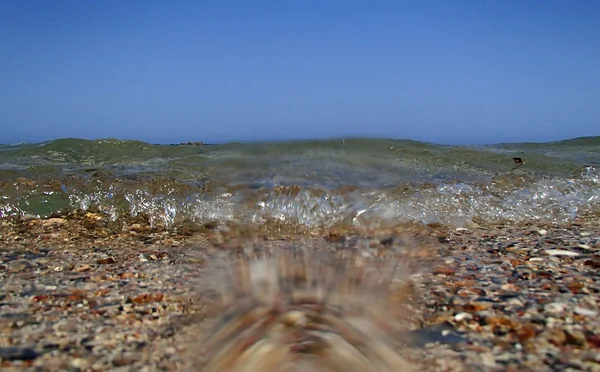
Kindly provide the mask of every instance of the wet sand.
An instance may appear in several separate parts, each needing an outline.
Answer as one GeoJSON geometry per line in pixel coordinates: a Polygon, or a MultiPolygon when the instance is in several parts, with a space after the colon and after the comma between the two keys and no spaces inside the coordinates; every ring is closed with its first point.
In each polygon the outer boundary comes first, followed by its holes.
{"type": "Polygon", "coordinates": [[[236,257],[244,259],[259,246],[272,252],[295,247],[336,257],[346,251],[361,257],[368,253],[377,256],[395,252],[394,260],[404,260],[403,270],[414,292],[397,292],[398,296],[388,298],[390,308],[406,302],[419,314],[407,318],[401,333],[395,333],[398,351],[408,363],[424,371],[525,371],[600,370],[600,226],[597,215],[581,218],[566,226],[553,226],[536,224],[483,226],[458,229],[446,226],[406,226],[367,232],[335,230],[295,234],[263,232],[249,234],[214,226],[182,227],[176,232],[151,227],[141,219],[111,223],[93,212],[60,218],[24,221],[2,220],[0,230],[0,356],[2,370],[176,371],[193,369],[205,336],[222,308],[218,300],[220,275],[215,275],[215,259],[236,257]]]}

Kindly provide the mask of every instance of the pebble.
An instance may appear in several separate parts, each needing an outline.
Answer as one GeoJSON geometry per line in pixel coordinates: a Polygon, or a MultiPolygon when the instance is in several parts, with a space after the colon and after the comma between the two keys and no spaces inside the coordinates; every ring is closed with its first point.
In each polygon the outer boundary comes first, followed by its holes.
{"type": "Polygon", "coordinates": [[[545,304],[544,310],[547,312],[552,313],[554,314],[564,312],[567,308],[569,306],[565,303],[554,302],[546,305],[545,304]]]}
{"type": "Polygon", "coordinates": [[[36,351],[30,348],[24,347],[0,347],[0,360],[31,360],[36,358],[40,355],[36,351]]]}
{"type": "MultiPolygon", "coordinates": [[[[600,311],[597,306],[600,290],[597,273],[600,257],[595,254],[600,246],[597,218],[563,229],[545,226],[490,226],[468,229],[451,227],[431,235],[433,244],[449,254],[435,257],[430,270],[422,275],[410,275],[419,286],[425,281],[423,299],[429,309],[434,309],[407,338],[415,351],[438,366],[445,366],[430,371],[488,370],[574,370],[578,365],[584,370],[597,370],[600,362],[600,311]],[[435,241],[438,236],[451,236],[451,241],[435,241]],[[585,225],[592,233],[579,233],[585,225]],[[580,261],[567,257],[586,257],[580,261]]],[[[210,262],[211,247],[196,251],[196,240],[163,257],[165,240],[148,244],[137,236],[119,235],[119,239],[80,239],[76,231],[61,236],[59,228],[72,226],[72,221],[67,218],[66,223],[48,226],[47,241],[39,242],[36,234],[23,238],[18,248],[12,243],[0,241],[0,261],[12,251],[19,252],[13,257],[24,260],[23,252],[34,252],[56,246],[45,258],[26,258],[33,266],[11,276],[11,286],[0,295],[0,313],[0,340],[10,340],[23,347],[0,348],[1,361],[23,370],[32,363],[39,370],[186,370],[188,344],[179,342],[177,337],[197,336],[195,325],[166,331],[205,303],[191,304],[190,294],[197,287],[198,265],[210,262]],[[148,261],[169,259],[177,257],[177,265],[147,265],[148,261]],[[120,253],[112,257],[102,249],[89,248],[100,244],[112,247],[120,253]],[[89,266],[89,272],[75,275],[70,270],[89,266]],[[16,313],[27,314],[30,318],[15,318],[16,313]],[[156,296],[168,290],[173,296],[156,296]],[[8,320],[6,329],[1,328],[3,320],[8,320]],[[72,234],[80,240],[67,240],[72,234]],[[37,357],[33,360],[25,360],[28,355],[37,357]],[[33,342],[45,340],[39,347],[33,342]],[[37,351],[26,345],[36,345],[37,351]]],[[[392,248],[402,244],[394,237],[383,241],[392,248]]],[[[9,271],[16,260],[9,255],[4,264],[9,271]]],[[[290,324],[303,324],[306,320],[292,315],[290,324]]],[[[1,231],[7,239],[15,235],[9,229],[1,231]]],[[[366,238],[356,238],[361,242],[371,242],[366,238]]],[[[429,371],[428,364],[419,370],[429,371]]],[[[31,225],[37,229],[42,223],[31,225]]],[[[327,244],[315,239],[316,244],[327,244]]]]}
{"type": "Polygon", "coordinates": [[[497,367],[496,366],[496,364],[494,356],[492,353],[481,353],[480,356],[484,366],[491,368],[497,367]]]}
{"type": "Polygon", "coordinates": [[[88,264],[83,264],[79,266],[77,266],[74,270],[74,271],[79,272],[85,272],[91,270],[91,266],[88,264]]]}
{"type": "Polygon", "coordinates": [[[66,219],[62,218],[50,218],[48,219],[43,221],[42,224],[43,226],[62,225],[66,223],[67,222],[66,219]]]}
{"type": "Polygon", "coordinates": [[[574,312],[577,314],[585,316],[597,316],[598,314],[598,312],[593,310],[588,309],[577,306],[574,308],[574,312]]]}
{"type": "Polygon", "coordinates": [[[469,320],[473,318],[472,314],[466,312],[462,312],[457,314],[454,316],[455,321],[458,321],[469,320]]]}
{"type": "Polygon", "coordinates": [[[70,364],[72,368],[79,369],[84,369],[88,367],[89,366],[89,362],[85,359],[81,358],[75,358],[71,360],[70,364]]]}
{"type": "Polygon", "coordinates": [[[545,253],[552,256],[569,256],[573,257],[581,255],[579,253],[561,249],[547,249],[549,250],[545,250],[545,253]]]}
{"type": "Polygon", "coordinates": [[[545,259],[541,257],[533,257],[529,259],[529,261],[534,262],[544,261],[545,259]]]}

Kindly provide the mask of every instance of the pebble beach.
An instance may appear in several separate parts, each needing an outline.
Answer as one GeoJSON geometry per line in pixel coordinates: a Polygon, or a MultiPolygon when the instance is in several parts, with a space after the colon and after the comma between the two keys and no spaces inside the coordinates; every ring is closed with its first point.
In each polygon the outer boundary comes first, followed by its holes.
{"type": "MultiPolygon", "coordinates": [[[[206,327],[216,315],[211,309],[217,301],[205,272],[216,257],[237,256],[244,260],[242,236],[231,229],[226,231],[207,226],[194,230],[176,231],[152,227],[140,219],[124,222],[116,231],[102,215],[88,212],[46,219],[4,220],[0,229],[0,333],[0,365],[4,371],[106,371],[170,371],[199,370],[194,357],[201,348],[206,327]]],[[[414,291],[413,295],[403,294],[402,301],[411,301],[419,315],[407,322],[404,333],[398,337],[398,351],[415,369],[430,371],[600,371],[600,228],[597,216],[588,215],[565,225],[539,224],[501,224],[460,228],[439,224],[417,224],[357,234],[349,231],[331,231],[295,236],[252,236],[253,245],[284,251],[290,247],[306,247],[327,252],[357,249],[376,251],[401,250],[411,243],[411,252],[421,249],[430,254],[406,256],[407,266],[425,256],[430,257],[409,275],[414,291]]]]}

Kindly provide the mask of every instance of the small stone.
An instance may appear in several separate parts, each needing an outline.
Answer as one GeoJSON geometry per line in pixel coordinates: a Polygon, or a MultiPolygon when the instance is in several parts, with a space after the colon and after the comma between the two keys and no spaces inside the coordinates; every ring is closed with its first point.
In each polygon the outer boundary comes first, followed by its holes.
{"type": "Polygon", "coordinates": [[[581,232],[580,235],[582,237],[588,237],[592,235],[591,232],[587,232],[587,231],[585,232],[581,232]]]}
{"type": "Polygon", "coordinates": [[[593,267],[594,268],[600,268],[600,260],[586,260],[584,263],[584,265],[593,267]]]}
{"type": "Polygon", "coordinates": [[[550,303],[546,305],[545,305],[544,309],[546,312],[553,313],[559,313],[564,312],[568,305],[565,303],[553,302],[555,303],[550,303]]]}
{"type": "Polygon", "coordinates": [[[573,257],[581,255],[579,253],[561,249],[548,249],[550,250],[545,250],[545,253],[552,256],[568,256],[573,257]]]}
{"type": "Polygon", "coordinates": [[[36,351],[30,348],[18,347],[0,347],[0,360],[32,360],[38,357],[40,355],[36,351]]]}
{"type": "Polygon", "coordinates": [[[42,226],[46,226],[44,227],[55,225],[61,225],[65,223],[66,223],[66,219],[62,218],[52,218],[45,220],[42,222],[42,226]]]}
{"type": "Polygon", "coordinates": [[[546,331],[545,333],[547,338],[550,343],[556,346],[561,346],[565,344],[567,340],[567,336],[565,332],[561,329],[551,329],[546,331]]]}
{"type": "Polygon", "coordinates": [[[520,342],[524,342],[533,338],[536,336],[536,332],[535,327],[531,324],[525,324],[519,328],[517,332],[517,336],[520,342]]]}
{"type": "Polygon", "coordinates": [[[108,257],[106,258],[97,260],[96,263],[99,264],[105,265],[108,264],[114,264],[116,262],[114,258],[112,257],[108,257]]]}
{"type": "Polygon", "coordinates": [[[566,341],[570,344],[574,345],[581,346],[585,345],[586,341],[586,338],[584,332],[583,332],[579,329],[572,329],[566,331],[567,340],[566,341]]]}
{"type": "Polygon", "coordinates": [[[70,362],[72,368],[80,369],[84,369],[88,367],[89,366],[89,362],[86,360],[82,358],[75,358],[71,360],[71,364],[70,362]]]}
{"type": "Polygon", "coordinates": [[[92,267],[88,264],[84,264],[75,268],[74,271],[79,272],[85,272],[90,270],[91,268],[92,267]]]}
{"type": "Polygon", "coordinates": [[[468,229],[463,227],[459,227],[455,229],[457,230],[455,231],[468,231],[468,229]]]}
{"type": "Polygon", "coordinates": [[[86,213],[85,217],[89,219],[98,221],[103,219],[104,218],[100,215],[96,213],[89,212],[87,213],[86,213]]]}
{"type": "Polygon", "coordinates": [[[438,236],[437,239],[439,243],[446,244],[450,242],[450,238],[446,236],[438,236]]]}
{"type": "MultiPolygon", "coordinates": [[[[596,348],[600,348],[600,337],[599,335],[591,334],[586,337],[587,342],[593,347],[596,348]]],[[[598,354],[599,358],[599,363],[600,361],[600,353],[598,354]]]]}
{"type": "Polygon", "coordinates": [[[22,271],[33,270],[36,266],[29,261],[25,260],[16,260],[12,262],[11,263],[11,270],[14,272],[20,272],[22,271]]]}
{"type": "Polygon", "coordinates": [[[576,247],[588,250],[592,250],[593,248],[590,246],[586,244],[580,244],[576,247]]]}
{"type": "Polygon", "coordinates": [[[482,362],[485,367],[493,368],[496,367],[496,364],[494,356],[492,353],[481,353],[480,355],[482,362]]]}
{"type": "Polygon", "coordinates": [[[539,235],[543,235],[542,236],[547,234],[547,230],[543,229],[539,229],[541,230],[537,230],[537,232],[539,235]]]}
{"type": "Polygon", "coordinates": [[[117,367],[120,367],[130,365],[136,362],[137,358],[131,353],[125,353],[119,356],[118,356],[113,359],[113,365],[117,367]]]}
{"type": "Polygon", "coordinates": [[[436,268],[431,272],[435,275],[452,275],[456,272],[453,268],[445,266],[441,266],[436,268]]]}
{"type": "Polygon", "coordinates": [[[574,312],[579,315],[586,316],[597,316],[598,314],[598,312],[593,310],[588,309],[577,306],[574,308],[574,312]]]}
{"type": "Polygon", "coordinates": [[[454,320],[458,322],[465,320],[469,320],[473,318],[472,314],[466,312],[463,312],[459,313],[454,316],[454,320]]]}

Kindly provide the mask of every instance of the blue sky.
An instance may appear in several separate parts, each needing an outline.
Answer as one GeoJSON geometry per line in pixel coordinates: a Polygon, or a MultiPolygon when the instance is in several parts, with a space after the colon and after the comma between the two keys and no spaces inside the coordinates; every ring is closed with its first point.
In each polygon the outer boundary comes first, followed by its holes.
{"type": "Polygon", "coordinates": [[[360,136],[406,138],[441,143],[489,143],[509,141],[543,141],[600,134],[600,0],[509,0],[379,1],[329,0],[213,1],[30,0],[0,2],[0,143],[46,140],[63,137],[136,139],[164,143],[192,140],[210,142],[360,136]]]}

